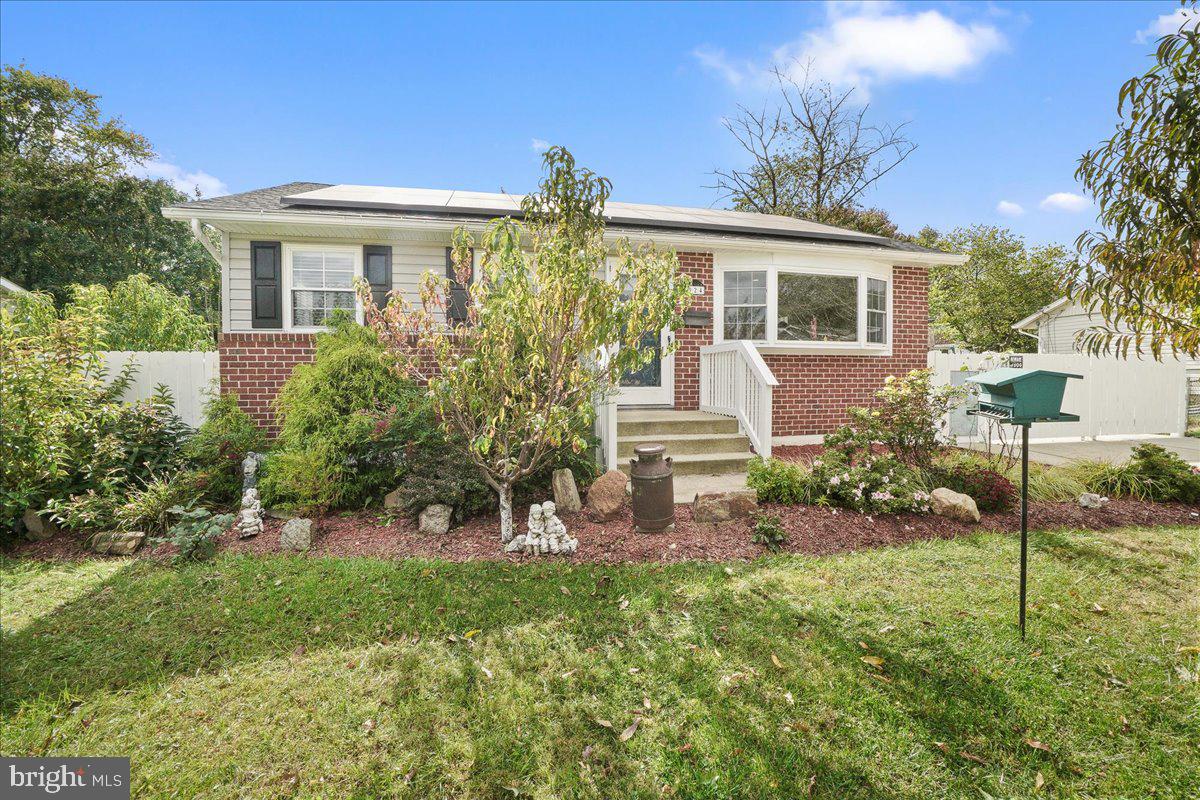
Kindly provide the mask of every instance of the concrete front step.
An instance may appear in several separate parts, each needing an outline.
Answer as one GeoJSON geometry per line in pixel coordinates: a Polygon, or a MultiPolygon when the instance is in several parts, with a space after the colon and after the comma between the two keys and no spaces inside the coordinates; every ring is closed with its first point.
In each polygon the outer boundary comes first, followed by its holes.
{"type": "Polygon", "coordinates": [[[679,455],[713,453],[750,452],[749,439],[741,434],[692,433],[680,434],[665,434],[626,436],[619,436],[617,440],[618,457],[627,458],[634,456],[634,447],[640,444],[658,443],[666,446],[666,455],[674,457],[679,455]]]}
{"type": "MultiPolygon", "coordinates": [[[[727,473],[745,473],[751,456],[750,452],[730,452],[724,453],[687,454],[672,457],[674,476],[689,475],[719,475],[727,473]]],[[[627,475],[630,471],[630,459],[620,459],[618,468],[627,475]]]]}
{"type": "Polygon", "coordinates": [[[676,434],[737,434],[739,430],[737,420],[733,418],[699,411],[678,411],[666,409],[656,410],[626,410],[618,412],[617,424],[619,437],[634,437],[657,436],[676,434]]]}

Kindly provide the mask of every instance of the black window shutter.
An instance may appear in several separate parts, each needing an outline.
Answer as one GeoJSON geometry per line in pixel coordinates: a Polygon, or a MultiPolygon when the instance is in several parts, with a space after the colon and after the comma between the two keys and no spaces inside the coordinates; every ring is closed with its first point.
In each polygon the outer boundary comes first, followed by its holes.
{"type": "Polygon", "coordinates": [[[371,288],[372,302],[381,309],[387,304],[387,293],[392,290],[392,247],[379,245],[364,245],[363,254],[364,275],[371,288]]]}
{"type": "MultiPolygon", "coordinates": [[[[449,280],[451,285],[450,296],[447,311],[448,320],[453,324],[465,323],[468,319],[468,313],[469,297],[467,288],[458,282],[453,261],[453,248],[447,246],[445,250],[446,268],[446,276],[449,280]]],[[[473,249],[471,249],[469,255],[473,263],[473,249]]]]}
{"type": "Polygon", "coordinates": [[[281,244],[277,242],[268,242],[256,241],[251,243],[251,262],[252,328],[279,329],[283,327],[282,316],[282,285],[281,244]]]}

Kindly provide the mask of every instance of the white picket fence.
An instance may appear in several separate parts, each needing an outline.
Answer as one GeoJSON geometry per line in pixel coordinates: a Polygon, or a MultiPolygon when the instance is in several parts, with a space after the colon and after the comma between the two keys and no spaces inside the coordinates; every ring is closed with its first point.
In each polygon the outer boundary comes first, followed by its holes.
{"type": "MultiPolygon", "coordinates": [[[[1083,375],[1083,380],[1069,379],[1061,410],[1080,415],[1080,421],[1071,423],[1038,423],[1031,429],[1031,438],[1038,440],[1071,440],[1184,434],[1187,423],[1187,370],[1184,362],[1090,357],[1079,354],[1018,354],[1011,365],[1031,369],[1043,369],[1083,375]]],[[[930,351],[927,361],[937,384],[960,384],[967,374],[1009,365],[1010,356],[1001,354],[945,353],[930,351]]],[[[951,418],[952,433],[971,436],[974,418],[951,418]]]]}
{"type": "Polygon", "coordinates": [[[106,365],[109,380],[115,378],[129,361],[137,363],[139,368],[121,399],[130,402],[150,397],[158,385],[163,384],[170,390],[175,400],[176,412],[189,426],[197,427],[203,420],[203,408],[219,376],[219,358],[217,352],[182,351],[178,352],[150,352],[108,351],[101,354],[106,365]]]}

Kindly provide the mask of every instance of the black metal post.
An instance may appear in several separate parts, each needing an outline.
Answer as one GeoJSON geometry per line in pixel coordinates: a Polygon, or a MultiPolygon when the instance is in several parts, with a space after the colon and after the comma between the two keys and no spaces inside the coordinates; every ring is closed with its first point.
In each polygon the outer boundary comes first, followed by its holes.
{"type": "Polygon", "coordinates": [[[1021,638],[1025,639],[1026,596],[1027,574],[1027,547],[1028,497],[1028,482],[1029,460],[1028,452],[1030,424],[1021,425],[1022,433],[1021,527],[1020,560],[1020,598],[1019,621],[1021,638]]]}

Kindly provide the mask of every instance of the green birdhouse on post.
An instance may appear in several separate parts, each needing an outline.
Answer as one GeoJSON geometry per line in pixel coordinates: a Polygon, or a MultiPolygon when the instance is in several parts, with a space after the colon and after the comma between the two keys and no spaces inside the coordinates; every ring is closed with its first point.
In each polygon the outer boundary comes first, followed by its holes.
{"type": "Polygon", "coordinates": [[[1081,379],[1082,375],[1037,369],[1000,368],[971,377],[966,381],[979,385],[979,403],[977,415],[1016,425],[1027,425],[1034,422],[1079,422],[1079,416],[1060,410],[1068,378],[1081,379]]]}
{"type": "Polygon", "coordinates": [[[1068,378],[1082,379],[1082,375],[1037,369],[999,368],[966,379],[979,386],[979,406],[967,413],[1020,427],[1022,434],[1021,523],[1019,603],[1019,626],[1022,640],[1025,636],[1027,580],[1028,536],[1029,430],[1033,422],[1074,422],[1080,420],[1080,416],[1060,410],[1068,378]]]}

